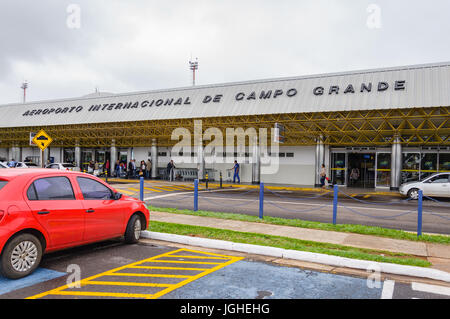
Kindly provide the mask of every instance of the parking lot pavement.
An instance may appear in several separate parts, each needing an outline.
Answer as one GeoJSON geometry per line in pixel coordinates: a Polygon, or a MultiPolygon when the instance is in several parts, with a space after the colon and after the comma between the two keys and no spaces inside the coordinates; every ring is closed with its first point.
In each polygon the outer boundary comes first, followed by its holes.
{"type": "Polygon", "coordinates": [[[32,276],[14,281],[14,286],[1,285],[0,299],[173,299],[183,300],[206,299],[224,300],[229,299],[367,299],[391,298],[396,299],[421,298],[450,298],[450,288],[420,283],[403,283],[390,281],[380,282],[378,286],[369,284],[369,280],[362,275],[337,274],[330,271],[309,269],[291,264],[281,264],[264,257],[231,252],[168,244],[146,240],[134,245],[126,245],[119,241],[109,241],[85,246],[46,255],[40,269],[32,276]],[[78,279],[75,271],[78,267],[80,271],[78,279]]]}

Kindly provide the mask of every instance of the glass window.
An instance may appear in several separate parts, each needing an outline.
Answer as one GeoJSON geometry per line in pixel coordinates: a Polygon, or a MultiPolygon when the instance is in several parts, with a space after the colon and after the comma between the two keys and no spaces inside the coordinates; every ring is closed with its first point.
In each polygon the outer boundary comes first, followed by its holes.
{"type": "Polygon", "coordinates": [[[449,181],[449,177],[450,175],[446,174],[442,174],[444,175],[440,175],[433,177],[426,181],[426,182],[431,183],[448,183],[449,181]]]}
{"type": "Polygon", "coordinates": [[[391,165],[391,154],[389,153],[378,153],[377,156],[377,186],[388,186],[390,185],[391,165]]]}
{"type": "Polygon", "coordinates": [[[332,182],[338,185],[344,185],[345,183],[346,155],[345,153],[332,153],[331,174],[332,182]]]}
{"type": "Polygon", "coordinates": [[[36,194],[36,190],[35,189],[34,184],[30,184],[32,185],[28,188],[27,193],[27,198],[30,200],[36,200],[38,199],[36,194]]]}
{"type": "Polygon", "coordinates": [[[437,153],[423,153],[425,154],[420,154],[422,155],[421,166],[421,170],[420,179],[422,180],[431,175],[437,172],[437,153]]]}
{"type": "Polygon", "coordinates": [[[450,153],[440,153],[439,156],[439,171],[442,172],[450,171],[450,153]]]}
{"type": "Polygon", "coordinates": [[[89,178],[78,177],[77,180],[85,200],[101,200],[112,199],[113,193],[109,188],[102,184],[96,181],[89,178]]]}
{"type": "Polygon", "coordinates": [[[420,158],[420,154],[418,153],[403,153],[402,156],[402,183],[419,180],[420,158]]]}
{"type": "Polygon", "coordinates": [[[68,178],[64,177],[50,177],[36,180],[33,184],[34,186],[35,194],[30,193],[31,199],[31,198],[35,198],[38,200],[71,200],[75,199],[75,198],[71,184],[68,178]]]}
{"type": "Polygon", "coordinates": [[[9,182],[7,181],[0,181],[0,190],[9,182]]]}

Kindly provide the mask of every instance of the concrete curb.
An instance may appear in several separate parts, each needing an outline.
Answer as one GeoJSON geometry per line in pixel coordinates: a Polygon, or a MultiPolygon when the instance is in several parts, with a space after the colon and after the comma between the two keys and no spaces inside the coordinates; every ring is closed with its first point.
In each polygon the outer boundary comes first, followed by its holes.
{"type": "Polygon", "coordinates": [[[338,267],[343,267],[363,270],[378,271],[391,274],[408,276],[432,279],[441,281],[450,282],[450,273],[434,269],[378,262],[353,259],[343,257],[293,250],[289,250],[280,248],[230,242],[226,241],[202,238],[172,234],[147,231],[141,232],[142,238],[152,239],[208,248],[228,250],[275,257],[298,260],[308,262],[328,265],[338,267]]]}

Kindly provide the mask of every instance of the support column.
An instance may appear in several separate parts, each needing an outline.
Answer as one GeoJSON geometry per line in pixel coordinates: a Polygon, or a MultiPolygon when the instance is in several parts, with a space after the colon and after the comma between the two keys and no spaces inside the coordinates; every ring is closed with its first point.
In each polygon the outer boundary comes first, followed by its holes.
{"type": "Polygon", "coordinates": [[[151,177],[152,179],[156,179],[157,178],[158,168],[158,152],[157,141],[156,139],[152,139],[151,154],[151,160],[152,164],[151,169],[151,177]]]}
{"type": "Polygon", "coordinates": [[[79,144],[79,142],[78,140],[75,144],[74,154],[75,166],[81,169],[81,148],[79,144]]]}
{"type": "Polygon", "coordinates": [[[205,179],[206,170],[205,169],[204,151],[203,144],[201,143],[197,145],[197,161],[198,177],[199,181],[204,181],[205,179]]]}
{"type": "Polygon", "coordinates": [[[115,144],[115,139],[112,139],[111,143],[110,152],[110,176],[112,176],[115,170],[115,167],[117,159],[117,150],[115,144]]]}
{"type": "Polygon", "coordinates": [[[320,173],[321,167],[325,162],[325,147],[323,141],[323,137],[321,136],[317,139],[315,153],[315,187],[319,187],[320,185],[320,173]]]}
{"type": "Polygon", "coordinates": [[[252,184],[260,184],[260,175],[261,169],[260,162],[260,148],[258,142],[258,137],[256,134],[253,138],[252,147],[252,184]]]}
{"type": "Polygon", "coordinates": [[[401,183],[402,160],[402,146],[400,141],[400,137],[397,135],[398,136],[394,136],[391,153],[391,168],[390,185],[390,189],[393,190],[399,190],[401,183]]]}
{"type": "Polygon", "coordinates": [[[128,148],[127,151],[127,167],[128,169],[128,164],[133,158],[133,150],[132,148],[128,148]]]}

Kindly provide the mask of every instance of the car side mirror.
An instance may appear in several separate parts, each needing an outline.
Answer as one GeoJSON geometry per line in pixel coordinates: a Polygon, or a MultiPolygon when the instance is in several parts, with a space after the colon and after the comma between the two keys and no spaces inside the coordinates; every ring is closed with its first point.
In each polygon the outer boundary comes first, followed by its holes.
{"type": "Polygon", "coordinates": [[[114,194],[113,196],[114,200],[118,200],[122,198],[122,194],[120,193],[114,193],[114,194]]]}

